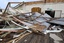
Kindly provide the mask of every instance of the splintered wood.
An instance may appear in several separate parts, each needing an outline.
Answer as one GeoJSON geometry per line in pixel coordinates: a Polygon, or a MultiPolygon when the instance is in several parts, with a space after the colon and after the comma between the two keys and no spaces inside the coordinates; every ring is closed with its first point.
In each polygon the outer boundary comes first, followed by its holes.
{"type": "Polygon", "coordinates": [[[11,40],[6,43],[12,43],[10,42],[15,41],[15,43],[16,43],[23,38],[28,35],[32,33],[26,33],[22,35],[21,35],[17,38],[11,40]]]}
{"type": "Polygon", "coordinates": [[[47,27],[44,25],[34,24],[31,28],[36,32],[37,31],[43,32],[42,31],[47,27]]]}

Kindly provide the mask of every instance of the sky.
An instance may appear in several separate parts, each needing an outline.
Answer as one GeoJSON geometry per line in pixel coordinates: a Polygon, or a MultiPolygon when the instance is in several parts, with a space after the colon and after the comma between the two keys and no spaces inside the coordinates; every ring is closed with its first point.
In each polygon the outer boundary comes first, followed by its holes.
{"type": "Polygon", "coordinates": [[[29,1],[40,1],[38,0],[0,0],[0,8],[1,8],[5,9],[8,2],[21,2],[26,1],[24,2],[29,1]]]}

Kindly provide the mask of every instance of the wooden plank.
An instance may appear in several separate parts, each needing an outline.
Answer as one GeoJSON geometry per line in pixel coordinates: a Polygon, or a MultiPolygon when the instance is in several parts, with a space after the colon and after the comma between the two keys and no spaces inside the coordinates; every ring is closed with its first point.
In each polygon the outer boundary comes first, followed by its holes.
{"type": "Polygon", "coordinates": [[[10,7],[10,2],[9,2],[6,7],[3,13],[4,15],[6,11],[8,7],[9,5],[10,7]]]}
{"type": "Polygon", "coordinates": [[[51,3],[49,2],[54,3],[57,2],[55,3],[64,2],[64,0],[46,0],[46,3],[51,3]]]}
{"type": "Polygon", "coordinates": [[[64,2],[64,0],[61,1],[64,2]]]}
{"type": "Polygon", "coordinates": [[[51,0],[46,0],[46,3],[49,3],[50,1],[51,0]]]}
{"type": "Polygon", "coordinates": [[[24,3],[22,2],[10,2],[8,3],[15,4],[24,3]]]}
{"type": "Polygon", "coordinates": [[[56,1],[54,0],[50,0],[51,3],[54,3],[56,1]]]}

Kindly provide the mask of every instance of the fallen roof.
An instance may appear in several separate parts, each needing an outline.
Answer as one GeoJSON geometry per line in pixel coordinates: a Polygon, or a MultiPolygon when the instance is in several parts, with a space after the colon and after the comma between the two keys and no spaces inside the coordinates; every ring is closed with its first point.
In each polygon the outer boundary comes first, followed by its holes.
{"type": "Polygon", "coordinates": [[[57,24],[60,25],[64,25],[64,18],[61,18],[57,19],[49,21],[49,23],[57,24]]]}

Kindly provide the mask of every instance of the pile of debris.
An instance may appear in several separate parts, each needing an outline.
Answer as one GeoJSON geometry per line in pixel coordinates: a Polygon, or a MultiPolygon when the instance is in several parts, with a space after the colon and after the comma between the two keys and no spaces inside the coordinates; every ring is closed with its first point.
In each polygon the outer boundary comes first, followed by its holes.
{"type": "Polygon", "coordinates": [[[62,27],[62,25],[64,26],[64,18],[57,18],[57,19],[54,19],[52,20],[52,18],[48,14],[44,13],[42,14],[42,13],[38,13],[38,12],[21,13],[21,12],[20,13],[18,9],[15,9],[9,6],[8,6],[8,8],[5,13],[2,16],[0,16],[1,19],[1,23],[2,21],[5,21],[4,25],[3,26],[1,25],[2,26],[0,30],[1,32],[0,32],[0,37],[2,38],[0,39],[1,41],[5,41],[3,43],[6,42],[6,43],[11,43],[11,42],[18,42],[18,40],[20,40],[20,36],[21,38],[31,33],[36,33],[36,34],[44,35],[44,34],[51,33],[51,32],[60,32],[64,30],[62,27]],[[59,23],[60,21],[62,21],[62,23],[59,23]],[[16,35],[17,33],[19,33],[19,35],[16,35]],[[56,25],[56,24],[59,24],[59,25],[56,25]],[[8,38],[8,40],[6,40],[8,38]],[[5,16],[4,15],[5,14],[5,16]],[[54,23],[52,24],[52,23],[54,23]],[[57,22],[56,22],[57,21],[57,22]],[[59,25],[60,25],[60,26],[59,25]],[[15,34],[16,33],[16,34],[15,34]],[[9,38],[10,37],[10,38],[9,38]],[[9,39],[10,39],[10,40],[9,39]],[[11,40],[12,39],[12,40],[11,40]]]}

